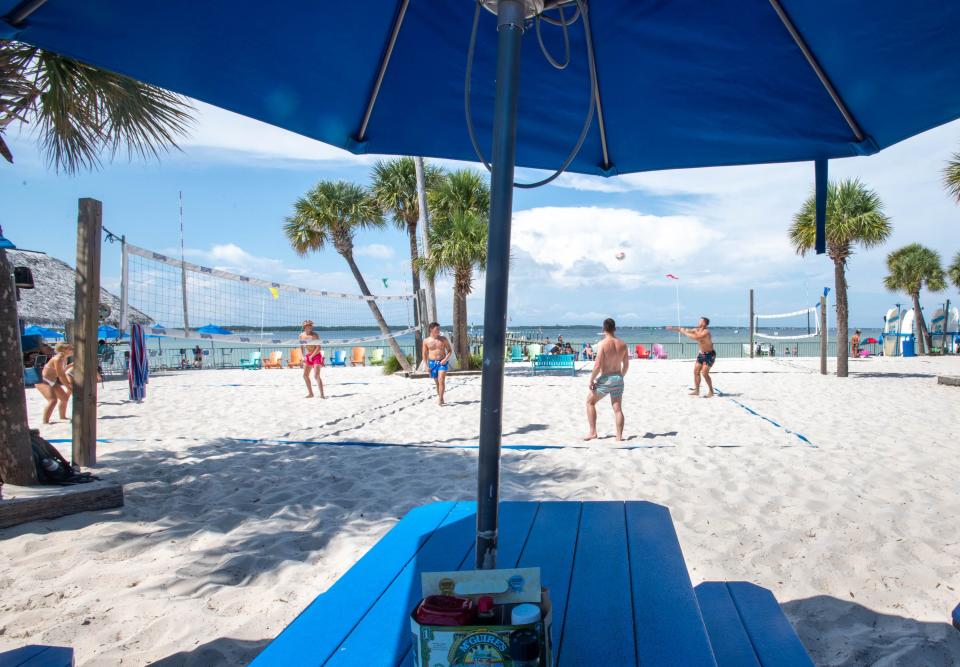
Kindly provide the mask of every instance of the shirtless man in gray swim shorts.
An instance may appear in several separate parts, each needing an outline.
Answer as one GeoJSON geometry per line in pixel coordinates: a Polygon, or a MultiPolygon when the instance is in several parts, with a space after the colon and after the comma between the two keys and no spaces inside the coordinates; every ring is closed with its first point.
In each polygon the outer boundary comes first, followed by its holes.
{"type": "Polygon", "coordinates": [[[621,405],[624,388],[624,378],[629,368],[629,357],[627,348],[623,341],[615,336],[616,325],[613,319],[609,318],[603,322],[604,339],[598,344],[594,367],[590,377],[590,393],[587,398],[586,409],[590,432],[583,440],[597,439],[596,422],[597,418],[596,403],[609,394],[615,418],[617,441],[621,441],[623,436],[624,418],[621,405]]]}

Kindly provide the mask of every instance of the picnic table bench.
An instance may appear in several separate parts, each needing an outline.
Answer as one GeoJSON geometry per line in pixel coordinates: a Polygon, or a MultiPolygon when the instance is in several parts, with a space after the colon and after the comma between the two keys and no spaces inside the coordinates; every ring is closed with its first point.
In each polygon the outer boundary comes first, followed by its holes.
{"type": "MultiPolygon", "coordinates": [[[[647,502],[505,502],[501,504],[497,566],[505,568],[538,566],[552,600],[554,661],[557,666],[614,665],[618,667],[658,665],[713,666],[718,664],[667,508],[647,502]]],[[[319,596],[250,664],[254,667],[289,665],[412,665],[409,614],[421,596],[420,572],[473,569],[476,521],[474,502],[439,502],[413,509],[325,593],[319,596]]],[[[762,618],[750,628],[764,635],[762,618]]]]}
{"type": "Polygon", "coordinates": [[[28,645],[13,650],[0,653],[0,667],[74,667],[74,653],[73,648],[41,645],[28,645]]]}
{"type": "Polygon", "coordinates": [[[571,369],[573,375],[576,375],[575,359],[575,355],[567,354],[537,354],[531,362],[534,374],[539,370],[571,369]]]}

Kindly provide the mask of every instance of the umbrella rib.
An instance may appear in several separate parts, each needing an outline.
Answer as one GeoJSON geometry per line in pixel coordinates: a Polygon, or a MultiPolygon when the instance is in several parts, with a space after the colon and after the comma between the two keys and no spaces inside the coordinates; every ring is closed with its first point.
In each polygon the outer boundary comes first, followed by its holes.
{"type": "Polygon", "coordinates": [[[409,0],[402,0],[394,21],[389,39],[382,57],[374,86],[371,92],[356,140],[360,142],[364,142],[366,133],[392,54],[409,4],[409,0]]]}
{"type": "Polygon", "coordinates": [[[23,0],[10,11],[7,15],[3,17],[5,21],[15,28],[22,27],[27,18],[47,2],[47,0],[23,0]]]}
{"type": "Polygon", "coordinates": [[[830,96],[852,131],[858,142],[862,142],[865,138],[863,131],[835,88],[797,28],[781,4],[780,0],[768,0],[798,47],[830,96]]]}
{"type": "Polygon", "coordinates": [[[589,47],[592,52],[592,58],[588,58],[589,65],[593,71],[593,80],[595,83],[595,89],[594,91],[599,133],[600,133],[601,147],[603,155],[603,167],[606,171],[612,166],[610,161],[609,156],[604,116],[601,101],[599,78],[596,66],[596,57],[594,45],[592,38],[592,28],[589,22],[585,22],[586,29],[591,31],[591,39],[589,40],[589,47]]]}

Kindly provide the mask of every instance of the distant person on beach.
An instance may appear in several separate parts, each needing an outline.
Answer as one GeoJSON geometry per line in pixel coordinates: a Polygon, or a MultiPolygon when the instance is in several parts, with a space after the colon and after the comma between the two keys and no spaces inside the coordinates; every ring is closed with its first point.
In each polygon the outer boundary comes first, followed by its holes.
{"type": "Polygon", "coordinates": [[[861,338],[861,331],[858,329],[856,329],[852,338],[851,339],[851,356],[855,357],[855,358],[859,356],[859,349],[861,338]]]}
{"type": "Polygon", "coordinates": [[[314,330],[313,321],[308,319],[303,322],[303,329],[299,336],[303,358],[303,378],[308,391],[306,398],[312,398],[314,395],[310,377],[312,372],[318,386],[321,399],[325,399],[324,388],[320,375],[321,368],[324,362],[321,345],[319,343],[319,336],[314,330]]]}
{"type": "Polygon", "coordinates": [[[594,352],[590,344],[588,342],[583,349],[583,358],[586,360],[594,360],[595,356],[594,352]]]}
{"type": "Polygon", "coordinates": [[[603,321],[603,338],[598,345],[594,367],[589,380],[590,392],[587,397],[586,410],[589,428],[589,434],[583,438],[588,441],[598,437],[596,426],[597,415],[596,404],[606,396],[610,396],[615,419],[616,441],[623,441],[624,416],[622,410],[622,399],[624,388],[624,379],[629,367],[629,356],[627,348],[623,341],[615,336],[616,325],[612,317],[603,321]]]}
{"type": "Polygon", "coordinates": [[[440,325],[436,322],[431,322],[429,326],[429,336],[423,341],[422,357],[428,360],[430,375],[434,380],[440,406],[444,406],[445,382],[446,376],[453,351],[449,340],[440,333],[440,325]]]}
{"type": "MultiPolygon", "coordinates": [[[[697,327],[692,329],[680,327],[668,327],[668,329],[677,331],[698,342],[699,346],[699,351],[694,368],[694,387],[690,394],[695,397],[699,395],[701,376],[707,384],[708,392],[703,398],[713,397],[714,393],[710,371],[716,359],[716,354],[709,329],[709,318],[701,317],[697,327]]],[[[771,355],[773,355],[773,349],[771,345],[771,355]]]]}
{"type": "Polygon", "coordinates": [[[198,369],[202,367],[203,359],[203,353],[202,348],[197,344],[193,349],[193,367],[198,369]]]}
{"type": "Polygon", "coordinates": [[[43,424],[49,424],[54,409],[59,405],[59,416],[61,420],[67,420],[66,411],[72,387],[72,381],[67,372],[68,368],[68,359],[73,353],[73,346],[64,342],[59,342],[54,349],[54,355],[47,360],[41,372],[41,382],[35,386],[48,402],[43,412],[43,424]]]}

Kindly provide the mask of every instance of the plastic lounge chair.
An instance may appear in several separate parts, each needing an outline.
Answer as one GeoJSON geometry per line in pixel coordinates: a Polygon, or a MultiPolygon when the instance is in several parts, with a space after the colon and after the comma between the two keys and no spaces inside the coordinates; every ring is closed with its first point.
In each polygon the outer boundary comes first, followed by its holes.
{"type": "Polygon", "coordinates": [[[512,362],[521,362],[524,360],[521,346],[517,345],[513,345],[511,349],[511,354],[509,360],[512,362]]]}
{"type": "Polygon", "coordinates": [[[536,343],[532,343],[527,346],[527,355],[529,360],[534,360],[538,355],[542,353],[542,346],[536,343]]]}
{"type": "Polygon", "coordinates": [[[282,368],[282,363],[283,351],[272,351],[267,359],[263,363],[264,368],[269,368],[278,369],[282,368]]]}
{"type": "Polygon", "coordinates": [[[241,369],[245,369],[256,370],[261,368],[261,353],[258,351],[254,352],[250,359],[241,359],[241,369]]]}
{"type": "Polygon", "coordinates": [[[342,350],[336,349],[333,355],[329,362],[331,366],[346,366],[346,353],[342,350]]]}
{"type": "Polygon", "coordinates": [[[659,360],[669,358],[665,350],[661,344],[657,343],[652,345],[652,357],[659,360]]]}
{"type": "Polygon", "coordinates": [[[351,366],[357,366],[355,365],[365,366],[365,347],[352,347],[352,354],[350,362],[351,366]]]}
{"type": "Polygon", "coordinates": [[[376,348],[372,350],[369,361],[370,365],[375,365],[382,366],[384,363],[384,350],[381,348],[376,348]]]}
{"type": "Polygon", "coordinates": [[[303,356],[302,352],[300,348],[291,348],[290,353],[290,357],[287,363],[287,368],[303,368],[303,356]]]}
{"type": "Polygon", "coordinates": [[[637,344],[635,348],[636,358],[641,359],[650,359],[651,353],[641,344],[637,344]]]}

